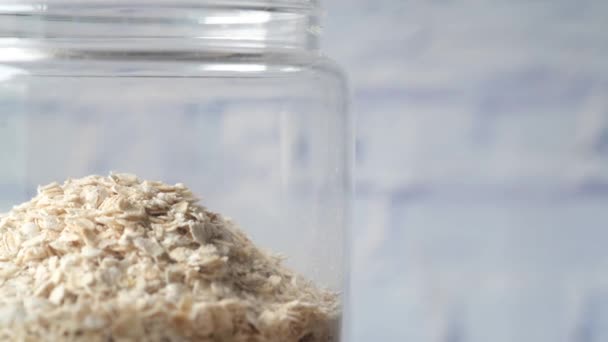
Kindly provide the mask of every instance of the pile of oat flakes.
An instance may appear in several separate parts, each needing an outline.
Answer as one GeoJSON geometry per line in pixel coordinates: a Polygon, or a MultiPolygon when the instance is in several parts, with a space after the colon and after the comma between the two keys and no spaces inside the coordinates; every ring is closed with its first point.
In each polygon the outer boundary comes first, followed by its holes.
{"type": "Polygon", "coordinates": [[[49,340],[118,341],[232,341],[321,342],[338,340],[336,329],[339,318],[339,303],[335,293],[319,289],[282,266],[280,258],[261,251],[229,219],[200,206],[191,191],[181,184],[172,186],[159,182],[141,181],[133,174],[113,174],[108,177],[92,176],[40,187],[36,197],[0,216],[0,340],[23,341],[49,340]]]}

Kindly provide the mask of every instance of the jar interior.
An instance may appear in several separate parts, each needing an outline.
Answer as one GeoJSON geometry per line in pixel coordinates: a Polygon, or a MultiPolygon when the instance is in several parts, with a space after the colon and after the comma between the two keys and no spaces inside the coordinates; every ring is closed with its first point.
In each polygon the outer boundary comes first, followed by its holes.
{"type": "Polygon", "coordinates": [[[7,114],[0,118],[0,189],[0,213],[36,195],[37,185],[95,174],[107,175],[111,172],[132,172],[143,179],[186,184],[208,208],[231,217],[261,246],[288,256],[286,263],[323,286],[340,290],[343,282],[343,262],[348,190],[347,124],[336,81],[318,82],[316,72],[303,72],[284,77],[92,77],[17,75],[0,85],[0,101],[7,114]]]}

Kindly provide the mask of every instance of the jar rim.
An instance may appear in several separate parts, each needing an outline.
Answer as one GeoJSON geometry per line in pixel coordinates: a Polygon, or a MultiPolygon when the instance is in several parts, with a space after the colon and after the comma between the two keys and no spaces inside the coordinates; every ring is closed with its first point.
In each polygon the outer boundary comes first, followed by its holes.
{"type": "Polygon", "coordinates": [[[237,7],[244,8],[271,8],[313,9],[319,6],[319,0],[130,0],[126,2],[123,0],[33,0],[29,1],[13,0],[7,0],[0,3],[0,13],[8,13],[17,11],[24,12],[34,12],[47,10],[49,6],[64,6],[77,7],[100,6],[143,7],[189,7],[193,8],[200,7],[229,7],[233,8],[237,7]]]}
{"type": "MultiPolygon", "coordinates": [[[[321,31],[318,22],[318,0],[136,0],[127,2],[123,0],[42,0],[19,2],[14,0],[0,4],[0,38],[35,39],[49,41],[54,39],[87,41],[102,40],[107,47],[108,40],[145,40],[147,45],[152,40],[187,39],[198,41],[195,45],[208,47],[213,46],[232,47],[281,48],[314,50],[318,49],[318,37],[321,31]]],[[[160,44],[166,49],[167,42],[160,44]]]]}

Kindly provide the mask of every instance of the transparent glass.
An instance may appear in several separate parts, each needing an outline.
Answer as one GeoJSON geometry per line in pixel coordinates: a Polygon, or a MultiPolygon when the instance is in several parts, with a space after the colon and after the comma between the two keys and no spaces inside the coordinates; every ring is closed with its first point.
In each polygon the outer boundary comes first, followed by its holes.
{"type": "Polygon", "coordinates": [[[94,174],[108,175],[111,171],[133,173],[144,179],[187,184],[209,209],[228,215],[260,246],[287,256],[286,264],[319,285],[345,293],[347,218],[350,194],[350,124],[346,106],[344,79],[339,69],[318,51],[317,5],[310,1],[69,1],[48,1],[1,3],[0,8],[0,194],[0,213],[35,196],[37,185],[94,174]]]}

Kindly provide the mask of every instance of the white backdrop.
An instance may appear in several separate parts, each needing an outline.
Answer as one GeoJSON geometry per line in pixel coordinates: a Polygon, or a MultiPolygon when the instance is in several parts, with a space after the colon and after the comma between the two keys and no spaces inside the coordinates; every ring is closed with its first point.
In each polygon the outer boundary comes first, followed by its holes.
{"type": "MultiPolygon", "coordinates": [[[[352,294],[353,301],[352,342],[393,341],[434,342],[608,342],[608,214],[605,209],[608,202],[608,4],[607,0],[554,1],[514,0],[461,1],[441,0],[326,0],[323,39],[324,50],[346,68],[350,78],[354,113],[357,118],[357,197],[354,208],[352,294]]],[[[24,155],[16,146],[0,145],[0,159],[19,166],[24,155]]],[[[10,118],[0,126],[5,141],[21,143],[16,133],[20,123],[10,118]]],[[[4,193],[13,192],[11,176],[23,174],[23,169],[0,167],[0,178],[10,180],[0,185],[4,193]]],[[[3,209],[11,203],[0,202],[3,209]]]]}
{"type": "Polygon", "coordinates": [[[531,341],[608,341],[608,285],[606,214],[608,179],[608,2],[599,0],[567,1],[476,1],[326,0],[323,43],[325,51],[344,65],[351,79],[353,106],[358,122],[355,220],[353,263],[354,341],[446,341],[531,341]]]}

